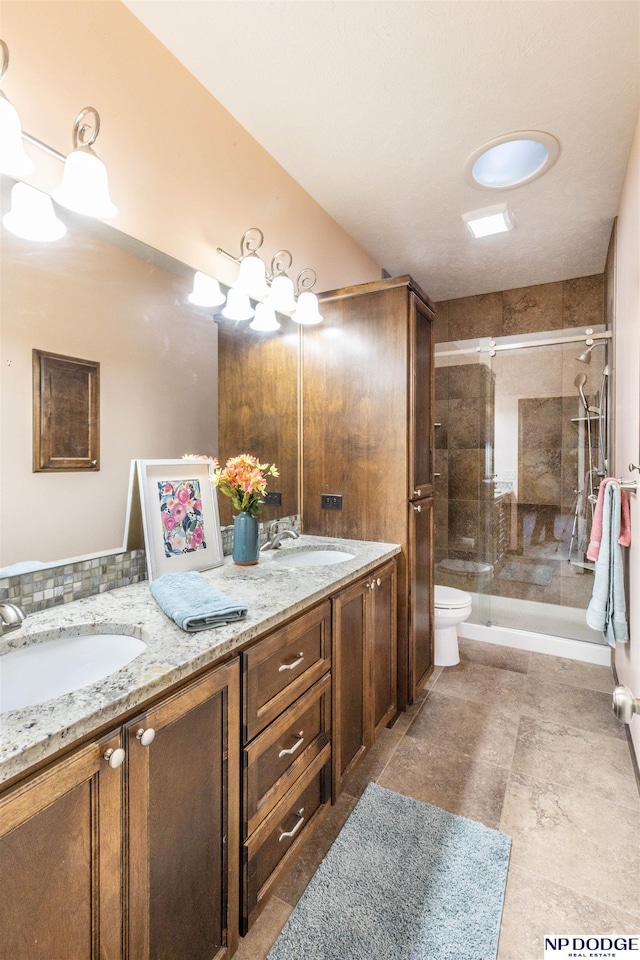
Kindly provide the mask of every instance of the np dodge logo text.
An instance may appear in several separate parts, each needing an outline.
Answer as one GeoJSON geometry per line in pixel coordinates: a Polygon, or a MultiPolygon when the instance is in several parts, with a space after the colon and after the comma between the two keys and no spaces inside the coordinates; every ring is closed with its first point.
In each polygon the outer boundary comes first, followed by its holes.
{"type": "Polygon", "coordinates": [[[588,956],[617,956],[606,951],[640,952],[640,937],[633,936],[631,937],[546,937],[544,946],[545,952],[550,951],[577,951],[565,955],[569,956],[583,957],[588,956]],[[579,951],[590,951],[588,954],[579,951]],[[599,951],[594,955],[592,951],[599,951]]]}

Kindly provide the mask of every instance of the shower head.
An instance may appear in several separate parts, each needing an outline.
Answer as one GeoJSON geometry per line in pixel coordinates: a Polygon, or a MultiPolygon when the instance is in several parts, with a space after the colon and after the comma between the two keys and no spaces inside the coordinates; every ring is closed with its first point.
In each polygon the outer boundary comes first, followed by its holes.
{"type": "Polygon", "coordinates": [[[582,362],[586,364],[590,364],[592,359],[592,352],[595,347],[601,345],[606,345],[606,340],[597,340],[589,345],[587,349],[579,356],[575,358],[577,361],[582,362]]]}

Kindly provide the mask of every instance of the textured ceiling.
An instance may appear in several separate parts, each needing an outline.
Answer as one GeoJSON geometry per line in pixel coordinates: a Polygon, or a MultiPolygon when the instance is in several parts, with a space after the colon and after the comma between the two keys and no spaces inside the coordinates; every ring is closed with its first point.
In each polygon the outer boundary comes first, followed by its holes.
{"type": "Polygon", "coordinates": [[[360,245],[392,274],[411,273],[435,301],[602,272],[638,111],[639,65],[639,4],[634,0],[455,0],[406,2],[402,0],[291,0],[124,0],[130,9],[360,245]],[[464,179],[465,160],[481,143],[507,132],[524,129],[548,130],[561,142],[560,159],[545,176],[520,188],[497,192],[471,186],[464,179]],[[460,220],[463,212],[507,200],[515,216],[516,230],[497,237],[473,240],[460,220]]]}

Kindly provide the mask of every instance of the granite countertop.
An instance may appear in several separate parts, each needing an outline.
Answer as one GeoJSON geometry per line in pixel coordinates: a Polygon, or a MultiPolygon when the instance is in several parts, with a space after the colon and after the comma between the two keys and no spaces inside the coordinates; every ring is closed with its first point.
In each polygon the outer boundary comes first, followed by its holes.
{"type": "Polygon", "coordinates": [[[0,783],[13,778],[113,720],[116,727],[119,718],[206,665],[228,658],[233,652],[304,609],[336,592],[349,582],[397,554],[401,547],[393,544],[306,536],[284,542],[278,551],[263,551],[258,565],[246,567],[236,566],[228,556],[222,566],[202,573],[210,583],[249,608],[247,618],[230,625],[193,633],[184,632],[161,611],[149,591],[147,582],[117,589],[27,616],[22,628],[0,640],[0,654],[25,645],[62,637],[116,632],[135,636],[147,643],[146,649],[129,664],[99,682],[38,705],[0,714],[0,783]],[[281,563],[277,556],[310,548],[340,550],[354,554],[354,559],[326,566],[292,567],[281,563]]]}

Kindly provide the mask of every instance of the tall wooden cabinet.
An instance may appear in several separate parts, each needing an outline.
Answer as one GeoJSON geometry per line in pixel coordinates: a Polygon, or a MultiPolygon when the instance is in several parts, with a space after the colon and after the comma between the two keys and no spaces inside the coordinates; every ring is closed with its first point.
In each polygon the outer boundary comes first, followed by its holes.
{"type": "Polygon", "coordinates": [[[303,329],[302,362],[302,453],[303,524],[305,533],[401,543],[403,552],[398,559],[397,650],[398,708],[403,709],[412,702],[433,668],[432,509],[433,489],[433,305],[409,275],[328,292],[320,297],[323,324],[303,329]],[[322,494],[342,496],[341,510],[323,508],[322,494]]]}

